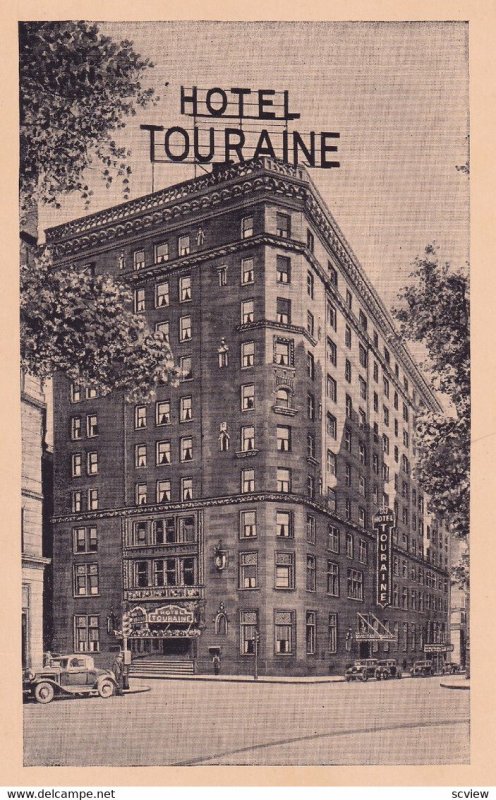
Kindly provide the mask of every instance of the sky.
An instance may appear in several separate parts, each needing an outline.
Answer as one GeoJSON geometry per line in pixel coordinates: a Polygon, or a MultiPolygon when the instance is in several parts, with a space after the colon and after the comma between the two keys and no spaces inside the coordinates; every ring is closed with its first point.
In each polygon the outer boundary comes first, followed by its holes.
{"type": "MultiPolygon", "coordinates": [[[[413,259],[435,240],[441,259],[459,265],[469,260],[469,179],[455,167],[468,161],[468,31],[465,22],[346,23],[236,22],[114,22],[101,24],[101,31],[117,39],[131,39],[137,52],[155,62],[144,83],[153,87],[161,98],[156,107],[142,110],[129,119],[118,141],[132,149],[131,198],[151,192],[148,132],[139,130],[142,123],[185,127],[188,120],[180,114],[180,86],[187,86],[289,90],[290,109],[302,114],[294,126],[301,131],[339,130],[339,169],[311,169],[312,178],[360,262],[389,308],[394,303],[398,289],[406,283],[413,259]]],[[[87,176],[95,195],[88,211],[77,197],[66,198],[60,211],[43,211],[41,222],[45,228],[123,201],[118,183],[108,191],[94,172],[87,176]]],[[[155,190],[194,177],[193,165],[168,164],[155,166],[155,190]]]]}

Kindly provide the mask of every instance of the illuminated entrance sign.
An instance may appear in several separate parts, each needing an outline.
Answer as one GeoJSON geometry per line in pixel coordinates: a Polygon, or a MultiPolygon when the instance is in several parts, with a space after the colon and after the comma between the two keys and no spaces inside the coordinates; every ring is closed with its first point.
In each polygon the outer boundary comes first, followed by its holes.
{"type": "Polygon", "coordinates": [[[395,522],[394,513],[388,509],[383,509],[376,514],[374,521],[374,526],[377,536],[377,574],[376,578],[377,584],[377,605],[383,608],[391,604],[392,596],[392,532],[395,522]]]}
{"type": "Polygon", "coordinates": [[[181,606],[175,605],[168,605],[157,609],[154,611],[148,613],[148,623],[177,624],[192,624],[194,621],[194,616],[193,612],[186,609],[181,606]]]}
{"type": "Polygon", "coordinates": [[[190,88],[181,87],[180,102],[180,114],[192,118],[193,127],[172,126],[167,129],[162,125],[142,124],[141,129],[149,131],[150,159],[152,163],[195,163],[200,164],[242,162],[264,156],[268,156],[296,166],[301,163],[311,167],[326,169],[340,167],[333,154],[337,152],[335,141],[341,135],[337,132],[327,131],[302,133],[288,128],[289,122],[300,118],[300,114],[290,111],[289,92],[266,89],[233,88],[225,89],[218,87],[202,89],[195,86],[190,88]],[[238,119],[237,128],[228,123],[219,128],[219,122],[238,119]],[[204,118],[215,121],[214,125],[205,127],[204,118]]]}

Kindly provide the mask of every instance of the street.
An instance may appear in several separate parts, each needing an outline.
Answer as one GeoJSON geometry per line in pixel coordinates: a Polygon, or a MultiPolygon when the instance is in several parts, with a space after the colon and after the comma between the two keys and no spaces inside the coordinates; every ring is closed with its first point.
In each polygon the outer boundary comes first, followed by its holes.
{"type": "Polygon", "coordinates": [[[132,680],[133,687],[149,685],[152,691],[107,699],[95,698],[60,699],[44,706],[31,702],[24,705],[24,766],[74,766],[307,765],[455,764],[469,762],[469,692],[441,688],[439,677],[362,683],[282,684],[184,680],[132,680]]]}

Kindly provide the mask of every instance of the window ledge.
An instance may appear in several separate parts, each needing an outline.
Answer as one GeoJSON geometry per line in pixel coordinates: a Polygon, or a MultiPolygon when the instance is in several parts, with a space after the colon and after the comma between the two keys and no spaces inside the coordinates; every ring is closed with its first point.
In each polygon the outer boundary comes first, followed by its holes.
{"type": "Polygon", "coordinates": [[[294,416],[298,413],[298,409],[289,408],[278,406],[272,406],[272,409],[275,413],[287,416],[294,416]]]}
{"type": "Polygon", "coordinates": [[[241,451],[236,451],[235,454],[236,458],[244,458],[256,456],[259,452],[259,450],[255,449],[251,449],[253,450],[241,451]]]}

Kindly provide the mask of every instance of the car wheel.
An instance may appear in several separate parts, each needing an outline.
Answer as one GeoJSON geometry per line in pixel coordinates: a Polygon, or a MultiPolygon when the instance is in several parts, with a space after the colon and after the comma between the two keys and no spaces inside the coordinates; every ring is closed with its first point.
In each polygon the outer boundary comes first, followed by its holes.
{"type": "Polygon", "coordinates": [[[380,672],[376,672],[375,675],[376,680],[380,681],[383,676],[382,675],[380,672]]]}
{"type": "Polygon", "coordinates": [[[361,677],[362,681],[364,681],[364,682],[368,680],[368,676],[366,672],[364,672],[361,677]]]}
{"type": "Polygon", "coordinates": [[[42,682],[37,684],[34,690],[34,695],[37,702],[44,704],[50,703],[53,699],[55,694],[53,686],[49,683],[45,682],[42,682]]]}
{"type": "Polygon", "coordinates": [[[109,680],[104,680],[99,684],[98,688],[98,692],[99,696],[103,698],[107,698],[111,697],[114,693],[114,687],[113,683],[109,680]]]}

